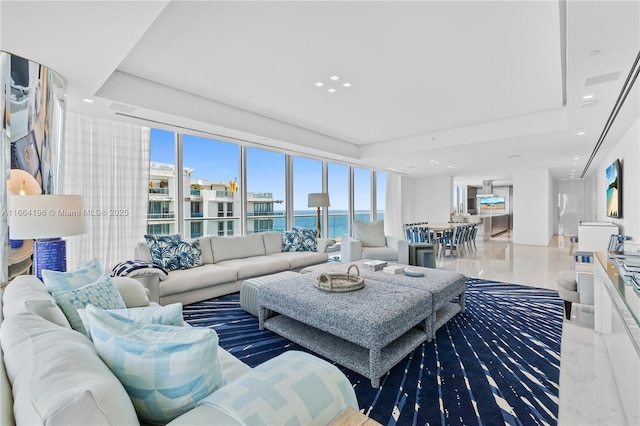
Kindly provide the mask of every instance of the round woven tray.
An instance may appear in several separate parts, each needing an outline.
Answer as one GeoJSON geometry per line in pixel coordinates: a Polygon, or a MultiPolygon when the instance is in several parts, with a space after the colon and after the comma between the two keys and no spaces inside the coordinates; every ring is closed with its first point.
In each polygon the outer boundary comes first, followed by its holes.
{"type": "Polygon", "coordinates": [[[322,290],[330,292],[348,292],[358,290],[364,288],[364,279],[359,276],[360,272],[357,265],[351,265],[348,269],[346,274],[332,273],[322,273],[316,277],[315,284],[316,287],[322,290]],[[355,267],[356,271],[356,275],[350,274],[351,268],[355,267]]]}

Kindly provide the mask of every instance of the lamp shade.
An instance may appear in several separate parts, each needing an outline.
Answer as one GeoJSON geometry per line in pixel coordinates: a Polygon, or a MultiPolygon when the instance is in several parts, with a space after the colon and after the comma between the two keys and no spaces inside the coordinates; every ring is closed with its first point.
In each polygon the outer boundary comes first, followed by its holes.
{"type": "Polygon", "coordinates": [[[86,232],[86,226],[83,208],[83,197],[78,195],[10,195],[9,219],[10,225],[9,231],[11,239],[41,239],[77,235],[86,232]]]}
{"type": "Polygon", "coordinates": [[[26,195],[32,195],[41,194],[42,191],[40,185],[32,175],[24,170],[20,169],[11,169],[9,178],[7,181],[7,190],[15,194],[26,195]]]}
{"type": "Polygon", "coordinates": [[[329,207],[330,203],[329,194],[327,193],[309,193],[308,196],[308,207],[329,207]]]}

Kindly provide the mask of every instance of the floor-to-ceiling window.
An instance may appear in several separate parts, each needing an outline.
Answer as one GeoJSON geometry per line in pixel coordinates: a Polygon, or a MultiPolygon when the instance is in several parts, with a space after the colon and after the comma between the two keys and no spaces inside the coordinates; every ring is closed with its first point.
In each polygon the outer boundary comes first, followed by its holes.
{"type": "Polygon", "coordinates": [[[182,219],[180,231],[186,239],[209,235],[235,235],[241,233],[243,184],[246,185],[246,233],[269,231],[284,231],[287,227],[286,202],[292,203],[293,218],[291,222],[294,226],[312,228],[317,227],[317,210],[308,206],[308,193],[323,192],[323,178],[327,181],[331,205],[328,209],[327,236],[338,240],[349,233],[350,217],[362,221],[385,218],[386,174],[352,166],[303,157],[291,157],[279,152],[261,149],[189,135],[179,135],[163,130],[151,129],[151,168],[149,186],[148,232],[154,234],[170,234],[178,232],[178,216],[182,219]],[[182,173],[176,173],[176,147],[182,147],[182,173]],[[241,171],[241,149],[245,151],[243,163],[246,170],[241,171]],[[349,177],[353,171],[353,192],[350,192],[349,177]],[[292,180],[287,190],[287,175],[292,180]],[[326,166],[327,176],[323,177],[323,167],[326,166]],[[178,188],[184,197],[179,201],[178,188]],[[241,182],[240,176],[246,176],[246,182],[241,182]],[[287,169],[287,164],[291,165],[290,175],[287,169]],[[350,211],[352,199],[354,208],[350,211]]]}
{"type": "Polygon", "coordinates": [[[386,199],[386,174],[382,172],[375,172],[376,180],[376,220],[383,220],[384,218],[385,207],[386,199]]]}
{"type": "Polygon", "coordinates": [[[285,164],[285,154],[250,147],[246,147],[246,154],[247,198],[246,204],[247,224],[246,234],[268,231],[283,231],[286,227],[285,204],[286,183],[285,164]]]}
{"type": "Polygon", "coordinates": [[[360,168],[354,168],[354,189],[353,193],[354,205],[354,211],[353,216],[355,220],[368,222],[371,221],[371,208],[372,204],[371,195],[371,170],[360,168]]]}
{"type": "Polygon", "coordinates": [[[308,208],[308,193],[322,193],[322,161],[299,157],[293,157],[293,192],[294,214],[294,226],[306,228],[317,228],[317,208],[308,208]]]}
{"type": "Polygon", "coordinates": [[[157,129],[151,129],[150,142],[150,157],[149,196],[149,204],[147,222],[147,233],[158,235],[172,234],[177,231],[176,225],[175,204],[177,184],[175,169],[175,133],[157,129]]]}
{"type": "Polygon", "coordinates": [[[329,208],[329,216],[328,237],[334,239],[339,239],[341,236],[349,234],[349,166],[342,164],[332,163],[328,163],[328,191],[330,198],[331,205],[329,208]]]}
{"type": "Polygon", "coordinates": [[[185,198],[184,207],[184,228],[185,238],[207,235],[234,235],[240,233],[240,211],[239,207],[240,197],[237,187],[240,163],[239,161],[240,149],[239,145],[184,134],[182,141],[183,149],[183,163],[185,172],[183,185],[185,198]]]}

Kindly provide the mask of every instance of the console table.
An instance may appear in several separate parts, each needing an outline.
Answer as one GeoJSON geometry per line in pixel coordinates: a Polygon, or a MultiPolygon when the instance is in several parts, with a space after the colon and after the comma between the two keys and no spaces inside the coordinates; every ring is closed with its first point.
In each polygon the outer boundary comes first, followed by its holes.
{"type": "Polygon", "coordinates": [[[609,261],[607,253],[601,252],[596,252],[597,261],[594,265],[594,327],[596,332],[602,334],[626,419],[628,424],[633,425],[640,424],[640,293],[634,290],[633,286],[618,274],[618,270],[615,264],[609,261]]]}

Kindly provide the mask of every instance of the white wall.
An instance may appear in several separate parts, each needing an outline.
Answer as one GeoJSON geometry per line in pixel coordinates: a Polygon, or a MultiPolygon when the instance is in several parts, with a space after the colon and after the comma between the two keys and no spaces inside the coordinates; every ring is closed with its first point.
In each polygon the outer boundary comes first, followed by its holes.
{"type": "Polygon", "coordinates": [[[549,169],[535,169],[516,172],[513,175],[513,230],[512,239],[514,244],[522,244],[547,246],[553,235],[553,227],[555,212],[555,205],[553,201],[554,188],[549,169]]]}
{"type": "Polygon", "coordinates": [[[609,221],[618,225],[621,233],[632,237],[633,241],[640,242],[640,117],[634,123],[606,157],[597,167],[596,184],[596,217],[598,221],[609,221]],[[605,170],[615,159],[619,159],[622,167],[622,219],[614,219],[606,216],[606,181],[605,170]]]}
{"type": "Polygon", "coordinates": [[[450,214],[452,210],[453,196],[453,176],[435,176],[418,178],[402,177],[402,192],[403,208],[402,217],[403,223],[412,223],[426,221],[433,223],[440,222],[448,222],[450,218],[450,214]]]}

